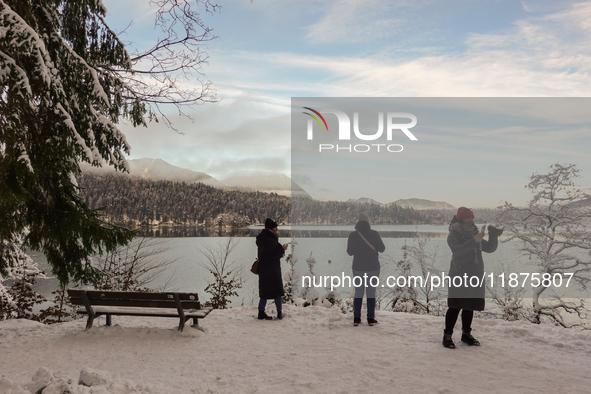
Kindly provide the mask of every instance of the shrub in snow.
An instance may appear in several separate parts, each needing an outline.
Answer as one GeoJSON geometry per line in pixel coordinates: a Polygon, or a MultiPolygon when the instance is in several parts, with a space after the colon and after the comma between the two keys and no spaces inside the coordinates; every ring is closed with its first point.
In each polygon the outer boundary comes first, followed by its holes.
{"type": "Polygon", "coordinates": [[[46,301],[46,299],[32,289],[38,279],[46,279],[45,275],[38,267],[29,256],[24,253],[22,249],[23,239],[26,233],[14,237],[10,240],[0,240],[0,244],[5,244],[0,250],[4,255],[0,256],[4,261],[10,261],[11,263],[0,275],[0,320],[4,320],[12,318],[19,318],[39,320],[39,317],[33,314],[33,307],[46,301]]]}
{"type": "Polygon", "coordinates": [[[403,258],[395,263],[396,277],[402,277],[406,279],[403,286],[399,286],[398,283],[390,290],[388,295],[391,299],[389,304],[393,311],[422,314],[440,314],[439,301],[441,297],[439,290],[432,290],[427,279],[428,277],[436,274],[435,265],[437,250],[430,252],[427,249],[429,238],[422,238],[419,236],[413,240],[413,245],[406,245],[402,246],[403,254],[403,258]],[[415,281],[409,278],[418,276],[422,278],[423,287],[416,285],[415,281]],[[420,273],[412,271],[414,267],[418,268],[420,273]]]}
{"type": "Polygon", "coordinates": [[[40,311],[39,314],[39,321],[46,324],[61,323],[59,322],[70,320],[77,318],[76,310],[71,303],[68,295],[65,291],[65,289],[60,287],[60,288],[52,293],[54,296],[53,304],[47,308],[40,311]]]}
{"type": "Polygon", "coordinates": [[[243,280],[241,267],[236,267],[236,261],[229,259],[230,255],[236,246],[238,241],[233,237],[229,237],[227,241],[221,243],[214,247],[205,246],[201,253],[205,256],[207,263],[201,265],[214,276],[214,281],[209,283],[204,291],[211,295],[211,299],[203,304],[206,306],[210,306],[216,309],[224,309],[228,308],[231,302],[230,298],[238,295],[237,289],[242,288],[243,280]]]}
{"type": "MultiPolygon", "coordinates": [[[[312,305],[315,300],[319,298],[319,294],[314,288],[310,287],[309,281],[307,281],[307,286],[301,289],[300,294],[301,298],[305,298],[306,302],[304,306],[312,305]]],[[[311,278],[314,277],[313,269],[316,263],[316,259],[313,256],[312,252],[310,252],[310,256],[306,259],[309,271],[303,275],[311,278]]]]}
{"type": "MultiPolygon", "coordinates": [[[[137,237],[130,243],[124,246],[117,247],[114,251],[93,258],[93,266],[99,270],[100,274],[92,284],[98,290],[123,291],[155,291],[148,288],[149,284],[164,273],[176,260],[161,259],[160,255],[169,250],[161,246],[163,241],[155,238],[137,237]]],[[[165,291],[165,289],[154,289],[156,290],[165,291]]]]}
{"type": "Polygon", "coordinates": [[[298,293],[299,283],[301,279],[301,274],[295,269],[295,265],[299,259],[295,253],[295,249],[298,242],[293,237],[290,244],[291,251],[286,257],[286,262],[289,264],[290,268],[285,272],[284,277],[285,282],[284,285],[284,295],[282,298],[282,303],[294,303],[294,296],[298,293]]]}

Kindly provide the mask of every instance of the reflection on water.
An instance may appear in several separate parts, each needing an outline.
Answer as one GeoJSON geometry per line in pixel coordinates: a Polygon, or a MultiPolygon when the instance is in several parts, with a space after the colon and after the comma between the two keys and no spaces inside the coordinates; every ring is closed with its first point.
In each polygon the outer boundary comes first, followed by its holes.
{"type": "MultiPolygon", "coordinates": [[[[159,228],[139,228],[140,236],[169,238],[186,237],[256,237],[260,232],[262,228],[253,228],[233,229],[205,227],[161,227],[159,228]]],[[[279,236],[283,238],[347,238],[353,229],[342,230],[326,229],[279,229],[279,236]]],[[[447,237],[447,232],[404,231],[383,231],[379,231],[382,238],[408,238],[412,239],[420,236],[426,238],[443,238],[447,237]]]]}

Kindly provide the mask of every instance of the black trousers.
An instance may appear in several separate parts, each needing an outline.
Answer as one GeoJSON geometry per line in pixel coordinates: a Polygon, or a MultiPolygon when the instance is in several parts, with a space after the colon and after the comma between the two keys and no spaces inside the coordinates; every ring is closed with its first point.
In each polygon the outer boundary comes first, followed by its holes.
{"type": "MultiPolygon", "coordinates": [[[[448,308],[445,318],[445,330],[448,332],[453,332],[454,327],[458,318],[461,309],[453,308],[448,308]]],[[[469,332],[473,318],[473,310],[468,310],[462,309],[462,329],[469,332]]]]}

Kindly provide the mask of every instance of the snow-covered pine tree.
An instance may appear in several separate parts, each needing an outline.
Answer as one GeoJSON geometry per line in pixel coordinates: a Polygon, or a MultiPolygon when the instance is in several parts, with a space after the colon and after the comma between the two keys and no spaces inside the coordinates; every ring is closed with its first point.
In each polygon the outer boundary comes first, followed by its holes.
{"type": "MultiPolygon", "coordinates": [[[[136,126],[146,124],[146,118],[157,120],[156,111],[168,123],[157,105],[164,104],[182,105],[215,100],[211,95],[209,82],[203,82],[198,89],[182,90],[176,82],[177,74],[200,73],[200,65],[207,59],[199,49],[200,44],[213,38],[187,0],[164,0],[157,2],[156,24],[164,33],[164,38],[144,53],[129,55],[121,41],[105,22],[106,9],[100,0],[0,0],[0,192],[0,241],[0,272],[4,275],[18,263],[12,253],[4,253],[11,240],[26,233],[24,246],[43,252],[62,286],[72,279],[83,282],[92,282],[99,273],[90,265],[89,256],[112,250],[132,239],[133,232],[104,223],[99,212],[91,209],[78,195],[79,189],[74,180],[80,173],[79,161],[84,161],[96,166],[106,163],[123,172],[128,167],[124,157],[130,147],[116,125],[123,117],[136,126]],[[142,64],[148,64],[148,70],[139,69],[142,64]]],[[[207,11],[217,8],[206,0],[195,0],[196,5],[204,5],[207,11]]]]}
{"type": "MultiPolygon", "coordinates": [[[[126,113],[135,125],[142,124],[145,107],[141,101],[128,103],[122,98],[126,93],[125,85],[113,70],[130,69],[130,59],[123,45],[102,19],[106,11],[99,0],[55,1],[0,0],[0,79],[2,87],[0,98],[0,239],[9,240],[28,229],[24,245],[44,252],[54,273],[63,285],[71,279],[87,282],[97,276],[88,259],[90,255],[124,244],[133,237],[134,233],[102,223],[99,212],[90,209],[79,196],[73,176],[80,174],[79,159],[97,165],[103,160],[119,169],[125,169],[126,163],[123,154],[129,152],[129,145],[114,123],[126,113]]],[[[17,263],[10,257],[0,261],[2,274],[17,263]]]]}

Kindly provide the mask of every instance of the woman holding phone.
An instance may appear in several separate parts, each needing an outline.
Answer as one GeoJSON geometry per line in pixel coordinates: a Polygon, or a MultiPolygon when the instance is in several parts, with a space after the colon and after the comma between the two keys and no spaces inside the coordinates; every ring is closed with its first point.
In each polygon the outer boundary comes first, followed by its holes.
{"type": "Polygon", "coordinates": [[[504,231],[488,225],[489,235],[488,240],[485,240],[485,225],[479,231],[474,222],[474,213],[470,208],[460,207],[450,224],[447,242],[452,252],[452,258],[450,264],[449,276],[452,280],[452,285],[449,286],[448,301],[448,310],[446,314],[444,335],[442,343],[445,348],[456,348],[451,336],[461,310],[462,316],[462,332],[461,341],[471,346],[479,346],[480,342],[471,335],[471,326],[474,311],[483,311],[485,306],[485,290],[483,282],[478,286],[471,286],[469,278],[475,276],[481,281],[484,271],[482,252],[492,253],[497,249],[499,236],[504,231]],[[453,286],[453,277],[462,277],[462,286],[453,286]],[[468,278],[467,284],[465,278],[468,278]]]}
{"type": "Polygon", "coordinates": [[[260,300],[258,308],[258,319],[265,320],[272,320],[272,317],[267,315],[265,309],[268,299],[274,299],[277,310],[277,319],[282,319],[282,302],[281,298],[284,294],[283,284],[281,272],[280,260],[284,255],[288,245],[287,243],[282,245],[279,243],[278,230],[278,224],[271,218],[265,219],[265,227],[256,238],[256,244],[258,248],[259,262],[259,292],[260,300]]]}

